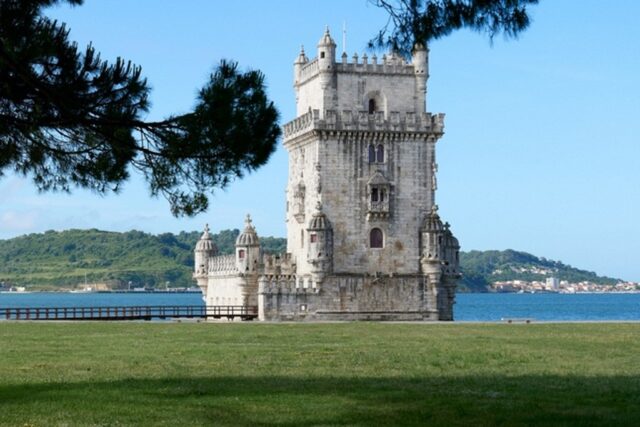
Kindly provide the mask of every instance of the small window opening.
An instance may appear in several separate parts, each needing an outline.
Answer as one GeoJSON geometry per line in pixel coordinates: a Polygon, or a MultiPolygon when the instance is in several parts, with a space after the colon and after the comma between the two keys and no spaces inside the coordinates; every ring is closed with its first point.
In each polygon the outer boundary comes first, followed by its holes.
{"type": "Polygon", "coordinates": [[[301,237],[300,239],[301,243],[301,247],[304,247],[304,230],[301,230],[301,237]]]}
{"type": "Polygon", "coordinates": [[[325,58],[325,53],[326,52],[322,51],[320,53],[320,58],[325,58]]]}
{"type": "Polygon", "coordinates": [[[380,190],[380,196],[379,198],[382,203],[385,199],[385,194],[384,190],[380,190]]]}
{"type": "Polygon", "coordinates": [[[317,242],[317,234],[313,233],[314,234],[310,234],[310,243],[314,243],[317,242]]]}
{"type": "Polygon", "coordinates": [[[370,114],[374,114],[376,111],[376,104],[375,99],[370,99],[368,103],[368,113],[370,114]]]}
{"type": "Polygon", "coordinates": [[[373,248],[382,248],[383,246],[383,235],[382,231],[378,228],[373,228],[370,233],[370,247],[373,248]]]}
{"type": "Polygon", "coordinates": [[[241,249],[238,252],[238,258],[240,259],[244,259],[245,257],[245,250],[241,249]]]}
{"type": "Polygon", "coordinates": [[[373,202],[377,202],[379,199],[379,193],[377,188],[373,188],[371,192],[371,201],[373,202]]]}
{"type": "Polygon", "coordinates": [[[379,163],[383,163],[384,161],[384,146],[382,145],[378,145],[377,148],[376,157],[376,161],[379,163]]]}
{"type": "Polygon", "coordinates": [[[368,157],[369,163],[375,163],[376,155],[375,149],[374,145],[369,145],[368,150],[368,157]]]}

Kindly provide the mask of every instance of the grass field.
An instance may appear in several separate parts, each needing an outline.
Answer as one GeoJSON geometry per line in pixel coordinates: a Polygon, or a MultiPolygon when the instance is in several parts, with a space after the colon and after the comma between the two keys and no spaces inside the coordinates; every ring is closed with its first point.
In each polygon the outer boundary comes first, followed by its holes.
{"type": "Polygon", "coordinates": [[[13,426],[90,425],[155,425],[178,426],[215,425],[463,425],[467,426],[490,425],[640,425],[640,324],[392,324],[364,323],[314,324],[78,323],[22,323],[0,322],[0,424],[13,426]]]}

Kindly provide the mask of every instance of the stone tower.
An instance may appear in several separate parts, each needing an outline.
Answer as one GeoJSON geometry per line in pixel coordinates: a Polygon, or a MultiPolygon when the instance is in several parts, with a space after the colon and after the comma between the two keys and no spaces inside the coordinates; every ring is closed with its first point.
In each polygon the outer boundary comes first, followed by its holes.
{"type": "MultiPolygon", "coordinates": [[[[444,115],[426,112],[426,94],[428,74],[428,49],[416,44],[410,63],[393,53],[380,57],[354,54],[350,61],[345,52],[336,62],[336,45],[327,28],[317,46],[317,58],[309,60],[303,48],[293,63],[297,118],[284,125],[284,145],[290,155],[286,197],[287,254],[260,257],[259,241],[250,221],[236,244],[236,263],[231,270],[223,257],[211,257],[208,266],[208,294],[238,301],[253,301],[252,293],[256,288],[260,320],[296,319],[452,320],[456,281],[459,277],[458,243],[448,225],[441,222],[435,202],[437,162],[435,148],[444,131],[444,115]]],[[[194,273],[199,284],[203,277],[194,273]]]]}
{"type": "Polygon", "coordinates": [[[349,62],[346,52],[336,62],[336,45],[327,29],[317,45],[317,58],[309,61],[303,49],[294,63],[294,85],[298,117],[284,126],[284,144],[289,153],[289,177],[287,189],[287,250],[296,262],[297,277],[309,277],[315,289],[328,289],[333,277],[361,277],[387,283],[379,291],[387,295],[395,292],[399,299],[389,298],[387,303],[378,300],[369,304],[360,297],[366,311],[392,312],[406,310],[420,312],[424,319],[451,319],[455,282],[458,277],[457,243],[450,231],[437,230],[441,250],[425,260],[425,241],[436,234],[428,227],[436,211],[435,200],[437,167],[435,149],[436,143],[443,135],[443,114],[426,113],[426,92],[428,73],[428,50],[421,45],[416,46],[410,63],[392,53],[381,58],[354,55],[349,62]],[[328,227],[330,239],[323,240],[323,262],[312,258],[312,246],[318,244],[320,234],[313,226],[319,213],[328,227]],[[422,299],[425,305],[408,307],[402,301],[402,297],[422,299]]]}

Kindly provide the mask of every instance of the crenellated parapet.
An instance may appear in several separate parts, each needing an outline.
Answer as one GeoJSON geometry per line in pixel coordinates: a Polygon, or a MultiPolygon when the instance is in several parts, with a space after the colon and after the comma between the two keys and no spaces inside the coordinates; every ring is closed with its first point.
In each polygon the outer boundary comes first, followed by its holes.
{"type": "Polygon", "coordinates": [[[296,266],[291,254],[287,253],[288,254],[276,254],[278,255],[267,254],[263,255],[263,274],[269,276],[291,276],[296,274],[296,266]]]}
{"type": "Polygon", "coordinates": [[[210,275],[233,275],[239,273],[236,263],[236,258],[234,254],[228,255],[222,255],[209,258],[208,271],[210,275]]]}
{"type": "MultiPolygon", "coordinates": [[[[350,61],[345,52],[342,56],[342,61],[334,64],[335,71],[339,73],[350,73],[378,75],[414,75],[416,71],[415,65],[406,61],[400,56],[392,54],[382,56],[379,63],[378,58],[375,54],[369,58],[365,52],[360,58],[356,52],[350,61]]],[[[296,79],[296,84],[303,84],[308,81],[315,78],[319,75],[321,70],[318,57],[300,66],[296,79]]]]}
{"type": "Polygon", "coordinates": [[[444,130],[444,113],[435,114],[429,113],[416,114],[412,112],[403,113],[391,111],[387,118],[382,111],[370,114],[366,111],[342,110],[344,111],[326,110],[322,116],[318,109],[309,111],[283,126],[285,140],[289,140],[310,131],[353,131],[386,132],[420,132],[441,135],[444,130]]]}
{"type": "Polygon", "coordinates": [[[300,69],[297,81],[298,83],[302,83],[312,78],[317,76],[319,72],[319,63],[317,58],[306,63],[300,67],[300,69]]]}
{"type": "Polygon", "coordinates": [[[259,280],[259,293],[267,293],[271,294],[276,293],[286,293],[295,292],[298,287],[298,281],[296,275],[282,275],[284,274],[277,275],[273,274],[271,275],[263,275],[259,280]]]}

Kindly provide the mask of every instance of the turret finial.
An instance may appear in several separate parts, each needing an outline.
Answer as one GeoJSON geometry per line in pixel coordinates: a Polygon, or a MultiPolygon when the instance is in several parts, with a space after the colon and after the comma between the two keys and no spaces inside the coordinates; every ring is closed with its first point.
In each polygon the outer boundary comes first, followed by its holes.
{"type": "Polygon", "coordinates": [[[204,228],[203,235],[202,233],[201,239],[209,239],[210,237],[210,229],[208,223],[206,223],[204,228]]]}
{"type": "Polygon", "coordinates": [[[316,209],[316,211],[321,212],[322,210],[322,202],[319,200],[318,200],[315,207],[316,209]]]}
{"type": "Polygon", "coordinates": [[[245,220],[245,227],[248,228],[252,226],[252,221],[251,217],[249,213],[247,213],[245,220]]]}

